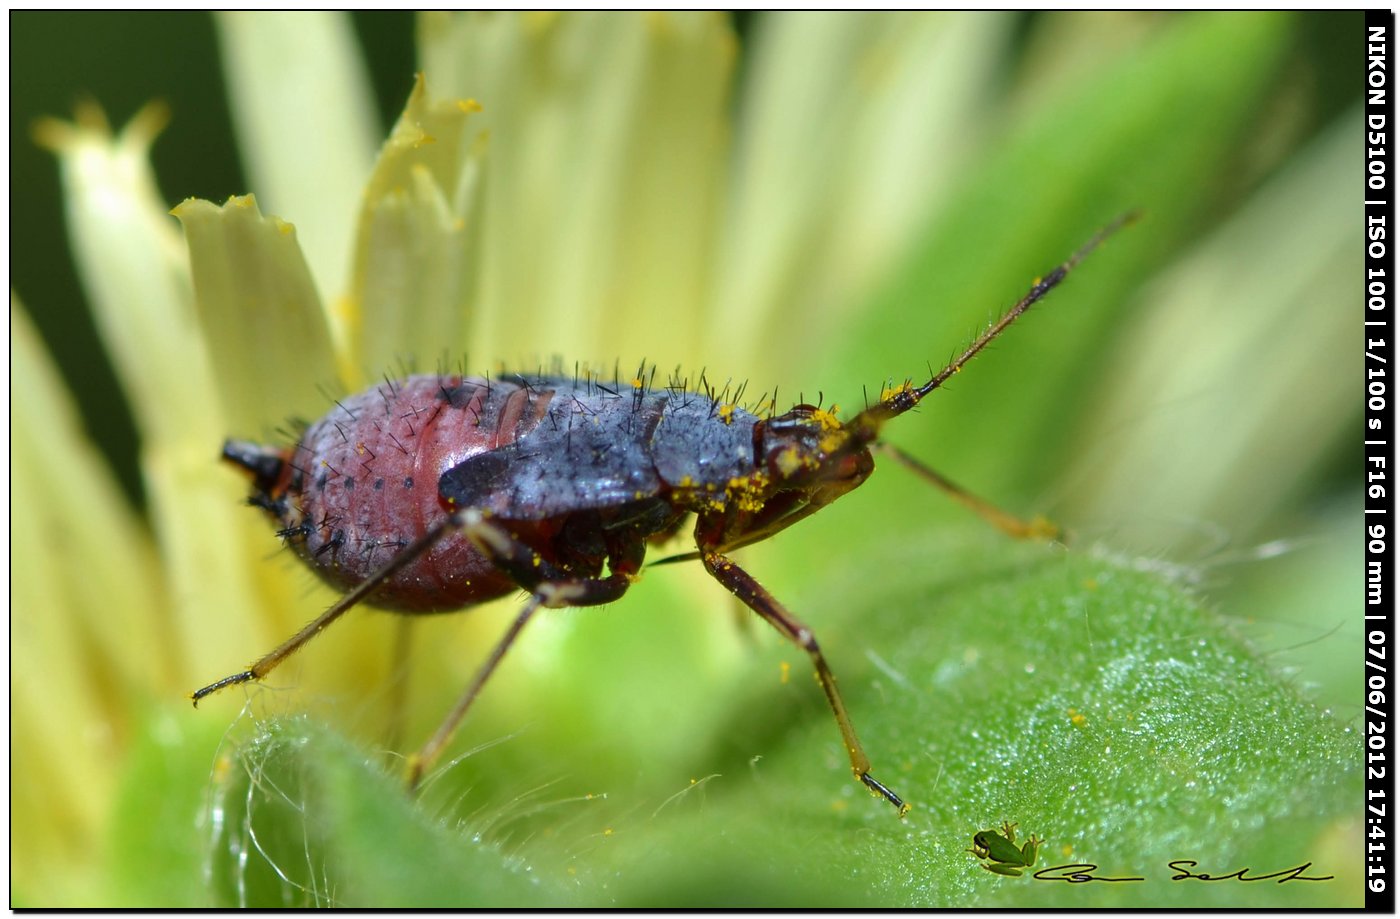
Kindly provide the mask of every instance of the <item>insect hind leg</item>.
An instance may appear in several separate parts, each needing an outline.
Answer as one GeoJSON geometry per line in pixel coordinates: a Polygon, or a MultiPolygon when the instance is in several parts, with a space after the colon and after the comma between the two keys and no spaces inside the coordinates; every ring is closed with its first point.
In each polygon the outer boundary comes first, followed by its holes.
{"type": "Polygon", "coordinates": [[[196,707],[202,699],[226,687],[259,680],[353,607],[367,598],[394,575],[421,557],[444,537],[462,524],[458,515],[452,514],[438,521],[423,535],[404,548],[371,576],[344,595],[324,612],[245,670],[228,676],[191,693],[190,698],[196,707]]]}
{"type": "Polygon", "coordinates": [[[892,457],[926,481],[938,488],[1000,530],[1013,538],[1047,541],[1063,541],[1067,534],[1057,525],[1043,517],[1037,516],[1028,521],[1019,518],[972,494],[911,455],[888,443],[880,442],[873,446],[883,453],[892,457]]]}

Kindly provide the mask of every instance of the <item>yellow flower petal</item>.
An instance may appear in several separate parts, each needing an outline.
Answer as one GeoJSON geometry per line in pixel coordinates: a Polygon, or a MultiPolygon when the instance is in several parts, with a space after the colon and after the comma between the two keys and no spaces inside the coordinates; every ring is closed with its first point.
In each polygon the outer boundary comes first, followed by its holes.
{"type": "Polygon", "coordinates": [[[28,320],[11,295],[11,373],[18,397],[12,400],[11,490],[16,537],[12,544],[11,765],[14,788],[11,819],[25,828],[23,843],[13,848],[11,868],[35,902],[72,905],[88,900],[81,888],[98,880],[82,875],[95,861],[115,777],[111,764],[124,748],[134,701],[152,692],[172,691],[174,667],[168,642],[167,608],[150,540],[83,431],[68,392],[28,320]]]}
{"type": "Polygon", "coordinates": [[[774,367],[776,378],[811,372],[810,357],[841,337],[850,315],[956,184],[980,137],[980,110],[1012,21],[996,15],[951,16],[923,13],[804,13],[766,16],[754,39],[739,128],[731,204],[722,232],[721,271],[708,330],[710,354],[729,346],[735,329],[763,348],[780,341],[800,365],[774,367]]]}
{"type": "Polygon", "coordinates": [[[247,615],[258,608],[242,555],[250,549],[255,518],[238,505],[241,483],[217,463],[219,447],[229,431],[196,312],[185,247],[157,192],[148,159],[149,148],[164,120],[163,111],[148,106],[114,139],[96,106],[81,106],[75,124],[49,120],[37,127],[38,138],[59,155],[71,236],[84,286],[142,434],[141,465],[172,609],[170,655],[187,667],[180,679],[228,668],[227,649],[249,639],[260,646],[287,625],[261,633],[247,615]]]}
{"type": "Polygon", "coordinates": [[[320,292],[329,302],[345,292],[358,192],[370,172],[380,133],[369,82],[349,18],[341,12],[224,12],[216,15],[224,68],[243,161],[261,201],[269,210],[295,219],[306,255],[320,292]]]}
{"type": "Polygon", "coordinates": [[[216,393],[200,333],[192,312],[186,250],[157,190],[148,159],[149,149],[167,118],[163,107],[147,106],[114,138],[96,105],[80,105],[75,124],[46,119],[37,129],[38,139],[59,154],[69,231],[86,295],[148,444],[212,443],[223,425],[209,410],[216,393]]]}
{"type": "Polygon", "coordinates": [[[186,232],[199,315],[208,341],[228,425],[243,436],[261,435],[291,415],[313,420],[325,412],[327,388],[334,388],[338,376],[324,314],[293,226],[275,217],[263,217],[253,196],[241,196],[221,206],[191,198],[173,210],[186,232]]]}
{"type": "Polygon", "coordinates": [[[458,361],[469,346],[468,325],[476,291],[482,164],[486,139],[471,117],[481,108],[471,100],[430,101],[427,87],[420,75],[406,108],[385,144],[365,194],[357,243],[350,312],[360,320],[353,328],[351,349],[361,367],[388,370],[413,360],[422,371],[458,361]]]}
{"type": "Polygon", "coordinates": [[[420,49],[431,91],[480,100],[482,123],[490,132],[489,178],[482,221],[481,284],[471,348],[515,364],[558,354],[581,360],[636,359],[644,354],[665,366],[695,362],[722,186],[728,117],[728,87],[735,60],[735,43],[726,18],[713,14],[598,13],[563,16],[528,14],[425,16],[420,22],[420,49]]]}

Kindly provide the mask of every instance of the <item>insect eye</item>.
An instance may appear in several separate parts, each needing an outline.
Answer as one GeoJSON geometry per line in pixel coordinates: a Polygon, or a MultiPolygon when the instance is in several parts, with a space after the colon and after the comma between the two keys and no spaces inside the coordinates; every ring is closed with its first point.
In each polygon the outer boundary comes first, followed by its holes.
{"type": "Polygon", "coordinates": [[[862,481],[870,475],[874,468],[873,458],[867,450],[862,449],[860,452],[847,455],[841,458],[835,477],[840,480],[853,480],[862,481]]]}

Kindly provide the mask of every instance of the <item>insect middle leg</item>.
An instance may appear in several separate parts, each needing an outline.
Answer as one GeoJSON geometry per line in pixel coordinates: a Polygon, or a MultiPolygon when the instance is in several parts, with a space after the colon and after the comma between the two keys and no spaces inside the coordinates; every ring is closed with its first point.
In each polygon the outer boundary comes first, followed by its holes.
{"type": "Polygon", "coordinates": [[[827,663],[811,630],[788,611],[750,575],[726,556],[701,546],[701,557],[708,572],[728,590],[795,644],[807,652],[813,663],[818,679],[836,718],[851,764],[853,775],[873,793],[884,798],[897,808],[901,818],[908,812],[909,806],[894,792],[870,774],[870,763],[859,741],[837,686],[835,677],[827,663]]]}
{"type": "Polygon", "coordinates": [[[476,511],[464,511],[462,515],[462,529],[475,545],[531,595],[529,599],[478,670],[468,687],[433,736],[409,760],[407,786],[413,791],[453,737],[483,687],[531,617],[542,606],[552,608],[599,605],[619,599],[631,584],[644,561],[645,545],[642,541],[627,541],[613,547],[616,554],[609,557],[610,574],[600,577],[574,576],[541,559],[533,550],[503,527],[485,519],[476,511]]]}

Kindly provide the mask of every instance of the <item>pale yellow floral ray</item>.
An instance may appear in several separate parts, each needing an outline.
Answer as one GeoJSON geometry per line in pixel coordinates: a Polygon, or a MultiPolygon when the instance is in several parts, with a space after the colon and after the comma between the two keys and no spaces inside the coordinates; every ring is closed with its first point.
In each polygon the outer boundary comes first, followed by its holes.
{"type": "Polygon", "coordinates": [[[249,178],[264,208],[295,221],[316,285],[328,308],[333,308],[346,289],[359,192],[369,174],[381,133],[369,81],[348,14],[322,11],[247,11],[216,13],[221,55],[240,147],[249,178]]]}
{"type": "MultiPolygon", "coordinates": [[[[36,127],[36,137],[59,156],[71,240],[85,291],[141,432],[141,469],[171,607],[169,653],[182,667],[182,680],[227,666],[226,651],[260,630],[248,621],[248,610],[257,608],[243,556],[255,522],[238,504],[240,485],[218,462],[219,447],[228,430],[202,331],[196,317],[186,253],[176,225],[159,196],[148,159],[149,149],[166,117],[160,107],[146,107],[114,138],[96,105],[80,105],[75,123],[45,120],[36,127]]],[[[258,643],[271,640],[271,630],[258,643]]]]}
{"type": "Polygon", "coordinates": [[[232,198],[222,206],[193,198],[173,209],[185,229],[199,318],[209,345],[229,432],[248,437],[266,437],[290,415],[311,420],[324,413],[330,393],[338,389],[339,376],[323,311],[292,224],[275,217],[263,217],[252,195],[232,198]]]}
{"type": "Polygon", "coordinates": [[[479,273],[480,219],[486,139],[474,116],[481,106],[469,99],[434,100],[420,75],[405,109],[382,149],[364,196],[357,239],[350,302],[352,352],[366,376],[391,373],[407,364],[424,371],[456,365],[470,349],[469,328],[479,273]]]}
{"type": "Polygon", "coordinates": [[[11,870],[29,885],[58,884],[71,896],[75,887],[96,879],[80,877],[82,866],[94,860],[116,776],[109,767],[129,739],[131,713],[139,700],[166,691],[174,697],[177,667],[168,642],[168,609],[150,536],[124,501],[108,469],[81,428],[69,390],[50,361],[32,325],[11,294],[11,372],[24,396],[11,402],[11,490],[13,519],[24,522],[11,545],[11,767],[13,787],[11,820],[26,830],[12,854],[11,870]],[[41,789],[62,789],[62,794],[39,794],[41,789]]]}
{"type": "Polygon", "coordinates": [[[1011,19],[993,14],[954,16],[926,13],[811,13],[766,16],[753,38],[746,89],[739,106],[739,145],[720,242],[719,276],[707,331],[710,350],[722,348],[738,333],[778,374],[813,373],[812,361],[829,342],[840,339],[853,314],[956,185],[981,139],[990,71],[1001,58],[1011,19]]]}
{"type": "Polygon", "coordinates": [[[169,117],[164,105],[147,105],[114,137],[96,104],[81,103],[73,123],[46,118],[36,126],[36,139],[59,155],[69,232],[86,296],[147,442],[164,447],[202,442],[216,436],[221,423],[210,407],[216,390],[202,339],[190,307],[191,291],[184,244],[160,197],[149,162],[149,149],[169,117]]]}
{"type": "Polygon", "coordinates": [[[644,355],[667,366],[695,363],[728,145],[728,88],[735,61],[735,41],[725,18],[716,14],[630,13],[548,14],[427,14],[420,21],[420,55],[432,93],[479,100],[482,125],[490,132],[489,175],[481,226],[480,287],[470,350],[518,366],[558,355],[571,362],[632,363],[644,355]]]}

